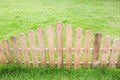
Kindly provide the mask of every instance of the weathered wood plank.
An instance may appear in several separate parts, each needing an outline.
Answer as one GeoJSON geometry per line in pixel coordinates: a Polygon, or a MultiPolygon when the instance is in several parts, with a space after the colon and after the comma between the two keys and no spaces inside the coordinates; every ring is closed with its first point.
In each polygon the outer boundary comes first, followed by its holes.
{"type": "Polygon", "coordinates": [[[82,29],[81,28],[77,28],[76,30],[75,39],[75,55],[74,60],[75,58],[74,63],[74,69],[78,69],[80,66],[80,54],[81,50],[82,38],[82,29]]]}
{"type": "Polygon", "coordinates": [[[24,34],[20,34],[19,37],[20,41],[20,45],[21,49],[24,59],[24,64],[28,66],[30,66],[30,62],[29,64],[30,61],[27,48],[27,43],[26,42],[25,35],[24,34]]]}
{"type": "Polygon", "coordinates": [[[50,63],[50,66],[53,67],[55,66],[54,53],[54,37],[53,30],[52,26],[48,26],[47,29],[47,33],[48,45],[48,50],[50,63]]]}
{"type": "Polygon", "coordinates": [[[14,63],[14,61],[12,57],[12,53],[10,47],[8,40],[4,40],[3,42],[4,48],[4,50],[6,54],[8,61],[8,63],[14,63]]]}
{"type": "Polygon", "coordinates": [[[88,68],[89,57],[90,53],[90,47],[92,36],[92,31],[88,30],[87,29],[85,36],[84,49],[84,55],[83,64],[83,68],[88,68]]]}
{"type": "Polygon", "coordinates": [[[37,66],[35,67],[39,66],[38,63],[38,56],[37,58],[38,54],[37,56],[36,45],[34,33],[33,31],[29,31],[28,34],[29,41],[30,47],[30,51],[32,55],[33,66],[37,66]]]}
{"type": "Polygon", "coordinates": [[[72,27],[71,26],[67,26],[66,31],[66,68],[71,68],[72,64],[72,27]]]}
{"type": "Polygon", "coordinates": [[[100,64],[101,67],[104,67],[107,63],[107,61],[109,53],[110,44],[111,40],[110,36],[106,36],[106,39],[105,37],[103,47],[102,54],[100,64]]]}
{"type": "Polygon", "coordinates": [[[92,68],[97,68],[95,67],[99,64],[97,64],[100,50],[101,40],[102,36],[101,33],[97,33],[95,36],[94,42],[94,46],[92,59],[92,68]]]}
{"type": "Polygon", "coordinates": [[[0,42],[0,64],[6,64],[7,61],[5,56],[4,51],[0,42]]]}
{"type": "Polygon", "coordinates": [[[57,30],[56,28],[56,34],[57,44],[57,48],[58,62],[58,66],[57,64],[58,68],[62,68],[63,66],[63,41],[62,36],[63,38],[62,29],[62,23],[61,22],[57,22],[56,26],[57,30]]]}
{"type": "Polygon", "coordinates": [[[120,46],[119,41],[120,40],[114,40],[112,47],[112,51],[110,55],[109,66],[109,68],[114,68],[115,66],[115,60],[116,60],[119,49],[119,44],[120,46]]]}
{"type": "Polygon", "coordinates": [[[37,29],[37,36],[39,49],[40,54],[41,64],[42,67],[46,67],[46,54],[44,42],[44,33],[42,29],[37,29]]]}
{"type": "Polygon", "coordinates": [[[13,50],[13,51],[15,55],[17,65],[18,64],[22,64],[22,60],[20,56],[20,50],[19,52],[18,42],[16,38],[17,37],[12,37],[11,39],[13,50]]]}

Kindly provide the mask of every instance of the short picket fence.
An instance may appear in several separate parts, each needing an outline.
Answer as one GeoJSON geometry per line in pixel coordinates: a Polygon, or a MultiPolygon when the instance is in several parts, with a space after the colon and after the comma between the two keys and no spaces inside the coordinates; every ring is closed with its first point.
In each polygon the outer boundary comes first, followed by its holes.
{"type": "Polygon", "coordinates": [[[63,37],[64,36],[61,22],[57,22],[56,25],[56,36],[54,36],[53,26],[48,26],[46,30],[46,38],[43,31],[43,30],[39,28],[39,30],[38,28],[35,35],[33,31],[29,31],[28,33],[28,37],[27,41],[26,38],[24,34],[22,32],[19,36],[19,40],[15,37],[11,37],[11,41],[7,40],[3,40],[0,44],[0,64],[13,64],[31,66],[37,67],[39,66],[46,67],[46,66],[62,68],[63,67],[69,68],[74,67],[75,69],[79,69],[81,67],[85,68],[85,69],[89,67],[94,68],[95,68],[98,66],[102,67],[106,66],[110,68],[120,68],[120,53],[119,55],[120,49],[119,50],[120,44],[120,40],[116,39],[113,41],[112,42],[112,48],[111,45],[111,38],[110,36],[106,36],[104,39],[104,41],[102,41],[102,34],[100,33],[96,33],[94,37],[94,43],[92,44],[92,32],[91,30],[87,30],[85,33],[84,41],[82,39],[82,35],[83,33],[81,28],[77,28],[74,36],[72,36],[72,26],[68,25],[66,28],[65,36],[65,40],[63,37]],[[66,48],[63,47],[63,42],[65,41],[66,48]],[[82,49],[82,42],[84,42],[84,47],[82,49]],[[75,37],[75,41],[71,40],[74,39],[71,37],[75,37]],[[74,48],[72,47],[74,42],[74,44],[75,44],[74,48]],[[30,47],[28,49],[28,43],[30,47]],[[47,44],[46,44],[45,39],[47,42],[47,44]],[[46,45],[47,45],[47,49],[45,46],[46,45]],[[90,46],[93,45],[93,48],[90,46]],[[49,55],[48,56],[48,57],[45,56],[49,55]],[[56,47],[55,45],[56,43],[56,47]]]}

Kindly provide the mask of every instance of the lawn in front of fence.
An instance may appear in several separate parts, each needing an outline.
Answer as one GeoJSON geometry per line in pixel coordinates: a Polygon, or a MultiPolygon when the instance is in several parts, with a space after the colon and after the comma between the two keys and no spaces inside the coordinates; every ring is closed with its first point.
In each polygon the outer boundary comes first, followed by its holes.
{"type": "Polygon", "coordinates": [[[35,68],[31,67],[19,66],[13,65],[9,65],[7,66],[0,66],[0,80],[119,80],[120,78],[120,69],[115,69],[103,68],[89,69],[91,68],[87,69],[83,69],[81,68],[77,70],[72,69],[68,69],[62,68],[63,69],[53,68],[48,67],[46,68],[41,68],[43,67],[35,68]]]}

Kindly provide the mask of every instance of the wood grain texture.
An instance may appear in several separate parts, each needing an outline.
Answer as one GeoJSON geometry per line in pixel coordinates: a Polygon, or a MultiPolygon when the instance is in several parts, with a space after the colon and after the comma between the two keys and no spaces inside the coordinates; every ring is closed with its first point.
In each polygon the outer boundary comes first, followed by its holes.
{"type": "Polygon", "coordinates": [[[109,68],[114,68],[115,66],[115,60],[116,60],[119,49],[119,44],[120,46],[119,41],[120,40],[114,40],[112,47],[112,51],[110,55],[109,66],[109,68]]]}
{"type": "Polygon", "coordinates": [[[36,42],[35,38],[34,33],[33,31],[29,31],[28,34],[29,41],[30,47],[30,51],[32,55],[33,66],[37,66],[35,67],[39,66],[38,63],[38,56],[37,58],[38,55],[36,49],[36,42]]]}
{"type": "Polygon", "coordinates": [[[72,64],[72,28],[69,24],[69,26],[67,26],[66,31],[66,68],[71,68],[72,64]]]}
{"type": "Polygon", "coordinates": [[[53,67],[55,66],[54,53],[54,37],[53,30],[52,26],[48,26],[47,29],[47,34],[48,46],[48,50],[50,63],[50,66],[53,67]]]}
{"type": "Polygon", "coordinates": [[[92,31],[88,30],[87,29],[85,36],[84,49],[84,55],[83,64],[83,68],[88,68],[89,57],[90,53],[90,47],[92,36],[92,31]]]}
{"type": "Polygon", "coordinates": [[[19,37],[20,41],[20,45],[21,49],[24,59],[24,64],[28,66],[30,66],[30,62],[29,64],[30,61],[27,48],[27,43],[26,42],[25,35],[24,34],[20,34],[19,37]]]}
{"type": "Polygon", "coordinates": [[[63,43],[62,39],[63,41],[62,36],[63,38],[62,29],[62,23],[61,22],[57,22],[56,27],[56,36],[57,44],[57,48],[58,62],[58,66],[57,64],[58,68],[62,68],[63,66],[63,43]]]}
{"type": "Polygon", "coordinates": [[[111,40],[110,36],[106,36],[104,40],[102,53],[100,64],[101,67],[104,67],[107,63],[107,61],[109,53],[110,44],[111,40]]]}
{"type": "Polygon", "coordinates": [[[4,48],[4,50],[6,54],[8,61],[8,63],[14,63],[14,61],[12,57],[12,52],[10,48],[10,46],[8,40],[4,40],[3,42],[4,48]]]}
{"type": "Polygon", "coordinates": [[[5,56],[3,48],[1,42],[0,45],[0,64],[6,64],[7,61],[5,56]]]}
{"type": "Polygon", "coordinates": [[[44,33],[42,29],[37,29],[37,36],[39,49],[40,54],[41,64],[42,67],[46,67],[46,54],[44,42],[44,33]]]}
{"type": "Polygon", "coordinates": [[[82,37],[82,29],[81,28],[77,28],[76,30],[75,39],[75,55],[74,60],[75,58],[74,63],[74,69],[78,69],[80,66],[80,55],[81,51],[82,37]]]}
{"type": "Polygon", "coordinates": [[[17,37],[12,37],[11,40],[13,49],[14,55],[15,53],[16,64],[22,64],[22,60],[20,56],[20,50],[19,52],[18,42],[16,38],[17,37]]]}
{"type": "Polygon", "coordinates": [[[92,68],[97,68],[95,67],[99,64],[96,63],[98,63],[98,59],[100,51],[101,41],[102,36],[101,33],[97,33],[95,36],[94,42],[94,46],[92,58],[92,68]]]}

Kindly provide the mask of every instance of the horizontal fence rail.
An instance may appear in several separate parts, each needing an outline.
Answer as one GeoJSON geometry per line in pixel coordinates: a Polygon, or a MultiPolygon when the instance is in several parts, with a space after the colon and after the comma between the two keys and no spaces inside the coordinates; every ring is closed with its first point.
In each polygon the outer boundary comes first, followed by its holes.
{"type": "Polygon", "coordinates": [[[71,25],[68,25],[66,28],[65,35],[64,34],[63,31],[62,26],[63,26],[61,22],[57,22],[56,25],[56,34],[54,34],[53,28],[52,26],[48,26],[45,33],[40,28],[36,30],[36,34],[32,31],[28,31],[28,39],[22,32],[19,36],[19,38],[13,37],[11,37],[11,41],[7,40],[3,40],[0,44],[0,64],[16,64],[21,65],[23,64],[27,66],[32,66],[36,67],[40,66],[44,67],[48,66],[53,67],[57,66],[59,68],[65,67],[68,69],[74,67],[74,69],[78,69],[81,67],[83,67],[85,69],[89,67],[94,68],[98,67],[96,66],[104,67],[106,66],[110,68],[120,68],[120,40],[118,39],[114,39],[116,40],[112,41],[110,36],[106,36],[102,41],[102,34],[100,33],[96,33],[93,40],[93,44],[92,41],[92,32],[91,30],[87,30],[85,33],[85,35],[83,35],[83,32],[81,28],[77,28],[75,32],[75,34],[73,37],[73,30],[71,25]],[[82,47],[82,43],[84,42],[84,47],[82,47]],[[73,43],[75,44],[73,48],[73,43]],[[63,45],[65,44],[66,46],[64,47],[63,45]],[[45,47],[47,44],[47,48],[45,47]],[[64,37],[64,35],[65,36],[65,40],[64,37]],[[93,46],[93,48],[90,47],[93,46]],[[56,48],[55,46],[56,43],[56,48]],[[83,39],[84,37],[84,41],[83,39]]]}

